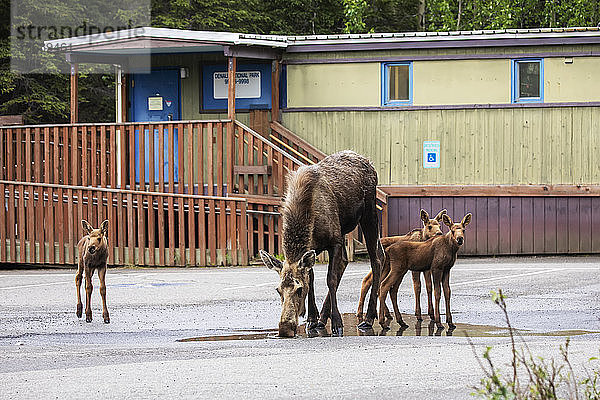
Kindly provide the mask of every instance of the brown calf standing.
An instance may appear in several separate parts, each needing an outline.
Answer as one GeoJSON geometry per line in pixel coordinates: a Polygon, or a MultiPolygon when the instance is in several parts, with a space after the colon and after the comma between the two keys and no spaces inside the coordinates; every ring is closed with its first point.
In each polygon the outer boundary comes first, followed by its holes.
{"type": "Polygon", "coordinates": [[[78,243],[79,260],[77,273],[75,278],[77,293],[77,309],[76,314],[80,319],[82,315],[82,306],[80,290],[81,286],[83,273],[85,272],[86,308],[86,322],[92,322],[91,300],[91,296],[93,288],[92,283],[92,278],[94,270],[98,270],[98,274],[100,282],[100,292],[103,303],[103,316],[104,322],[108,324],[110,320],[106,304],[106,292],[105,277],[107,265],[108,249],[108,244],[106,235],[108,227],[108,220],[103,221],[99,229],[95,229],[85,220],[81,221],[84,231],[88,233],[78,243]]]}
{"type": "MultiPolygon", "coordinates": [[[[433,281],[435,301],[434,306],[434,320],[438,327],[442,327],[439,310],[439,306],[441,295],[441,285],[443,285],[446,309],[446,322],[450,327],[454,327],[450,310],[450,298],[449,273],[456,260],[457,252],[464,242],[464,228],[470,223],[472,215],[468,212],[460,223],[453,223],[451,219],[447,214],[442,215],[443,221],[450,229],[447,234],[435,237],[424,242],[397,241],[385,250],[386,256],[390,261],[390,272],[382,282],[380,292],[380,302],[379,321],[381,326],[386,328],[390,321],[385,317],[389,312],[385,304],[386,297],[391,288],[399,286],[404,276],[408,270],[415,271],[425,271],[430,269],[433,281]]],[[[392,303],[398,324],[405,325],[396,304],[392,303]]]]}
{"type": "MultiPolygon", "coordinates": [[[[425,241],[437,235],[442,235],[441,225],[442,215],[448,213],[446,209],[441,210],[432,220],[426,211],[422,209],[420,215],[423,226],[421,229],[415,229],[405,235],[386,237],[381,239],[381,243],[384,249],[385,249],[397,241],[425,241]]],[[[365,277],[362,282],[360,296],[357,313],[357,318],[362,321],[364,304],[366,295],[372,284],[372,272],[370,271],[365,277]]],[[[412,271],[413,286],[415,295],[415,314],[418,320],[422,320],[421,313],[420,299],[421,289],[420,271],[412,271]]],[[[433,317],[432,287],[430,270],[423,271],[428,298],[428,313],[432,319],[433,317]]],[[[383,265],[381,274],[382,280],[386,277],[390,269],[389,259],[386,257],[383,265]]],[[[390,296],[393,303],[397,304],[397,294],[399,287],[397,286],[390,289],[390,296]]]]}

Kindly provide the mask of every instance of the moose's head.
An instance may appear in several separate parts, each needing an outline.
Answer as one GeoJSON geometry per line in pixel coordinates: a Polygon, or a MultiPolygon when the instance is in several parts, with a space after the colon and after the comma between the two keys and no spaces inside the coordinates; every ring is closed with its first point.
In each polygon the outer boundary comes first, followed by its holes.
{"type": "Polygon", "coordinates": [[[279,274],[280,282],[276,289],[281,298],[282,306],[282,311],[279,326],[279,336],[284,337],[294,337],[297,331],[299,316],[305,315],[305,302],[310,283],[310,272],[315,262],[316,256],[316,252],[313,250],[306,251],[299,260],[292,262],[287,260],[281,261],[268,253],[261,250],[260,255],[265,265],[270,269],[274,270],[279,274]]]}
{"type": "Polygon", "coordinates": [[[108,228],[108,220],[104,220],[101,224],[100,229],[94,229],[86,220],[82,220],[81,223],[84,231],[88,237],[88,242],[87,251],[92,255],[101,248],[105,248],[107,244],[106,236],[108,228]]]}
{"type": "Polygon", "coordinates": [[[443,215],[443,222],[450,228],[449,234],[454,244],[461,247],[464,243],[464,232],[465,228],[470,222],[472,217],[472,213],[467,213],[463,218],[460,223],[453,223],[450,217],[446,214],[443,215]]]}

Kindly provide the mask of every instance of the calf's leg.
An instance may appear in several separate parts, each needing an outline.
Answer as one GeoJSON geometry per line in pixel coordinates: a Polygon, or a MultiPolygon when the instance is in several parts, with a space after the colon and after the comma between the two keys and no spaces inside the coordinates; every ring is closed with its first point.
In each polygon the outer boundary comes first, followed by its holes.
{"type": "Polygon", "coordinates": [[[361,285],[361,289],[358,307],[356,315],[359,321],[362,322],[364,315],[363,316],[364,304],[367,293],[370,288],[372,284],[372,273],[370,270],[369,272],[362,281],[361,285]]]}
{"type": "Polygon", "coordinates": [[[432,319],[434,318],[434,310],[432,296],[432,277],[431,270],[427,270],[423,272],[426,287],[428,302],[428,314],[431,320],[432,319]]]}
{"type": "Polygon", "coordinates": [[[328,295],[325,301],[321,314],[319,325],[325,325],[329,316],[331,317],[331,327],[332,335],[337,336],[343,336],[343,322],[337,304],[337,290],[344,270],[347,264],[347,257],[343,257],[344,251],[344,245],[342,243],[336,245],[329,252],[330,261],[328,269],[327,279],[328,295]]]}
{"type": "Polygon", "coordinates": [[[443,271],[439,270],[435,270],[434,271],[432,267],[432,272],[434,291],[435,302],[434,303],[434,320],[438,328],[443,328],[442,323],[441,325],[440,312],[441,287],[442,275],[443,271]]]}
{"type": "Polygon", "coordinates": [[[420,272],[418,271],[411,271],[412,273],[413,286],[415,298],[415,315],[417,319],[417,320],[421,321],[422,320],[421,311],[420,301],[421,287],[420,272]]]}
{"type": "Polygon", "coordinates": [[[81,286],[83,274],[84,269],[82,260],[80,260],[78,264],[78,269],[75,278],[77,297],[77,301],[76,316],[81,319],[82,315],[83,307],[81,299],[81,286]]]}
{"type": "Polygon", "coordinates": [[[85,279],[86,287],[85,285],[86,295],[86,322],[92,322],[91,298],[93,288],[92,281],[93,270],[86,268],[85,271],[85,279]]]}
{"type": "Polygon", "coordinates": [[[103,304],[103,319],[106,324],[110,323],[110,319],[109,314],[106,303],[106,287],[105,283],[106,267],[105,267],[98,270],[98,274],[100,282],[100,292],[103,304]]]}
{"type": "Polygon", "coordinates": [[[443,288],[444,292],[445,303],[446,315],[446,321],[450,328],[454,328],[455,326],[453,323],[450,308],[450,300],[451,292],[449,284],[449,271],[446,271],[443,276],[442,281],[443,288]]]}

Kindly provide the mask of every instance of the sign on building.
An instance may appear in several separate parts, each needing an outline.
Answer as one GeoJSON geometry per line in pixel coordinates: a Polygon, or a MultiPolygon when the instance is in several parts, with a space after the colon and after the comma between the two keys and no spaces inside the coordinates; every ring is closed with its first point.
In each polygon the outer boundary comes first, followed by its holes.
{"type": "MultiPolygon", "coordinates": [[[[236,77],[235,98],[261,98],[261,71],[242,71],[240,72],[236,72],[236,77]]],[[[214,99],[227,99],[228,91],[228,72],[213,72],[213,95],[214,99]]]]}
{"type": "Polygon", "coordinates": [[[423,141],[423,168],[440,168],[440,141],[423,141]]]}

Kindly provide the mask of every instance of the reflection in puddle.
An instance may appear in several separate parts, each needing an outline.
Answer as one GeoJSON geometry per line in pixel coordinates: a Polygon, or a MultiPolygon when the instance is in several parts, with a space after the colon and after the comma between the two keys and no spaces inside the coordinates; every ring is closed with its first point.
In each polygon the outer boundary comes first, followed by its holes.
{"type": "MultiPolygon", "coordinates": [[[[403,318],[408,327],[402,327],[394,321],[391,322],[389,329],[382,330],[377,321],[373,328],[365,331],[358,329],[356,315],[347,313],[342,315],[344,326],[344,336],[432,336],[485,337],[509,337],[508,329],[489,325],[482,325],[457,323],[454,329],[449,328],[444,324],[444,328],[439,328],[426,316],[423,321],[419,321],[412,315],[403,314],[403,318]]],[[[247,340],[270,339],[281,339],[276,328],[272,330],[249,330],[239,331],[230,335],[209,336],[181,339],[178,342],[205,341],[247,340]]],[[[541,333],[535,333],[530,331],[518,330],[518,334],[525,336],[574,336],[596,332],[580,330],[557,331],[541,333]]],[[[304,325],[299,326],[297,338],[330,337],[329,323],[325,330],[316,330],[306,333],[304,325]]]]}

